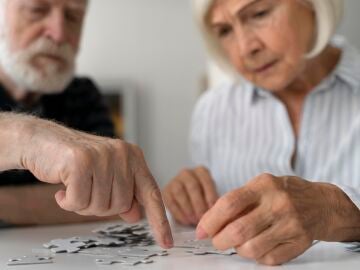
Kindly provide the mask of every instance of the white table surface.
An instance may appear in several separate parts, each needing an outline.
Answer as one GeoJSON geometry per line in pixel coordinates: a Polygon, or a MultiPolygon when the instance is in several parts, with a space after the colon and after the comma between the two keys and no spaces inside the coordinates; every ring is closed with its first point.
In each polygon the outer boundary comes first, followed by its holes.
{"type": "MultiPolygon", "coordinates": [[[[7,266],[6,264],[9,258],[26,255],[31,255],[33,249],[38,249],[42,248],[42,244],[48,242],[53,239],[85,235],[92,235],[91,231],[96,228],[101,227],[103,223],[90,223],[86,224],[46,227],[37,227],[14,229],[8,229],[0,230],[0,270],[17,269],[35,270],[48,269],[58,270],[85,269],[144,269],[169,270],[184,269],[188,270],[195,269],[217,270],[230,269],[242,270],[255,269],[316,269],[337,270],[360,269],[360,253],[352,253],[345,250],[345,245],[340,243],[327,243],[321,242],[314,246],[305,253],[293,261],[282,266],[272,267],[259,265],[254,262],[243,259],[237,256],[222,256],[216,255],[196,256],[186,253],[185,250],[177,249],[170,250],[170,255],[166,257],[155,257],[153,264],[139,265],[126,268],[118,264],[107,266],[99,266],[95,264],[95,257],[77,254],[56,254],[53,264],[39,265],[15,266],[7,266]]],[[[179,227],[174,229],[177,237],[184,235],[189,235],[189,233],[178,233],[190,230],[186,228],[179,227]]]]}

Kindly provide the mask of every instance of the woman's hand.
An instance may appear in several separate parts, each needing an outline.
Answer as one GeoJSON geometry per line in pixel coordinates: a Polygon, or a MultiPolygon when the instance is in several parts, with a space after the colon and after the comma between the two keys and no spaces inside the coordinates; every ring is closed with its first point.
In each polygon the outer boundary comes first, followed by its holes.
{"type": "Polygon", "coordinates": [[[185,225],[196,225],[199,221],[205,212],[213,206],[218,198],[218,197],[215,185],[208,170],[203,167],[198,167],[194,169],[182,170],[165,188],[163,192],[164,200],[167,207],[169,209],[176,221],[185,225]]]}
{"type": "Polygon", "coordinates": [[[360,235],[360,211],[337,186],[329,184],[309,182],[297,177],[277,177],[267,174],[262,174],[251,181],[243,187],[228,193],[217,201],[214,207],[205,214],[199,223],[197,229],[197,235],[198,239],[212,238],[213,244],[217,249],[224,250],[231,248],[235,248],[238,254],[243,257],[255,260],[264,264],[275,265],[284,263],[300,255],[310,247],[314,240],[337,241],[356,240],[360,235]]]}

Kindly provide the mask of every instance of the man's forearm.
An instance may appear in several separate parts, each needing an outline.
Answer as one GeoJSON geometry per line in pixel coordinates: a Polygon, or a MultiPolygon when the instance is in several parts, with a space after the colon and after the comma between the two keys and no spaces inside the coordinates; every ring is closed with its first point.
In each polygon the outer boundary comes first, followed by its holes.
{"type": "Polygon", "coordinates": [[[77,223],[90,221],[94,221],[114,219],[119,217],[105,218],[81,216],[61,209],[55,202],[54,195],[60,188],[60,186],[48,185],[35,185],[33,186],[9,187],[4,187],[0,188],[0,220],[6,223],[17,225],[50,225],[54,224],[77,223]]]}
{"type": "Polygon", "coordinates": [[[0,112],[0,171],[3,171],[13,169],[23,169],[21,165],[21,161],[24,150],[24,145],[28,145],[29,132],[26,131],[31,124],[28,123],[35,117],[18,114],[5,112],[0,112]]]}

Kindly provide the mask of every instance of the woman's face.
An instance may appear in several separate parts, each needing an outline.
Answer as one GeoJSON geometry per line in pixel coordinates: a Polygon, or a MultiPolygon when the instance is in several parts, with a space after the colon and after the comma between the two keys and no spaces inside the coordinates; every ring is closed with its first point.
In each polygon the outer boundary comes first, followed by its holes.
{"type": "Polygon", "coordinates": [[[314,40],[315,19],[313,9],[303,0],[215,0],[207,19],[210,26],[220,43],[230,61],[239,73],[248,80],[260,87],[274,92],[283,90],[293,82],[302,72],[305,68],[305,60],[304,55],[311,50],[314,40]]]}

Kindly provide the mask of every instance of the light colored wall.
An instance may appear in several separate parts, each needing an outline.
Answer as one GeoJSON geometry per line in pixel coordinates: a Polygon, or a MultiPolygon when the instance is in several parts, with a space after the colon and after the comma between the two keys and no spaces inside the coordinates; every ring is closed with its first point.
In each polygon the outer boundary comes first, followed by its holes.
{"type": "Polygon", "coordinates": [[[194,27],[188,0],[92,0],[88,16],[79,63],[79,73],[92,76],[101,86],[130,84],[136,88],[138,121],[137,126],[138,143],[143,149],[150,166],[158,181],[163,183],[173,177],[180,167],[187,164],[188,150],[187,143],[189,119],[199,91],[200,78],[204,69],[204,64],[201,45],[194,27]]]}
{"type": "Polygon", "coordinates": [[[345,16],[341,26],[339,30],[339,32],[343,34],[360,50],[360,19],[359,15],[360,7],[360,1],[358,0],[344,0],[345,2],[345,16]]]}
{"type": "MultiPolygon", "coordinates": [[[[83,48],[79,61],[79,72],[93,77],[101,86],[131,84],[136,88],[137,102],[137,119],[138,143],[144,150],[151,169],[159,182],[164,183],[174,175],[180,167],[188,163],[188,155],[187,140],[190,115],[198,95],[202,76],[206,69],[201,44],[193,23],[188,0],[92,0],[83,41],[83,48]]],[[[339,30],[360,48],[360,28],[358,12],[360,8],[360,0],[345,0],[347,4],[345,21],[339,30]]]]}

